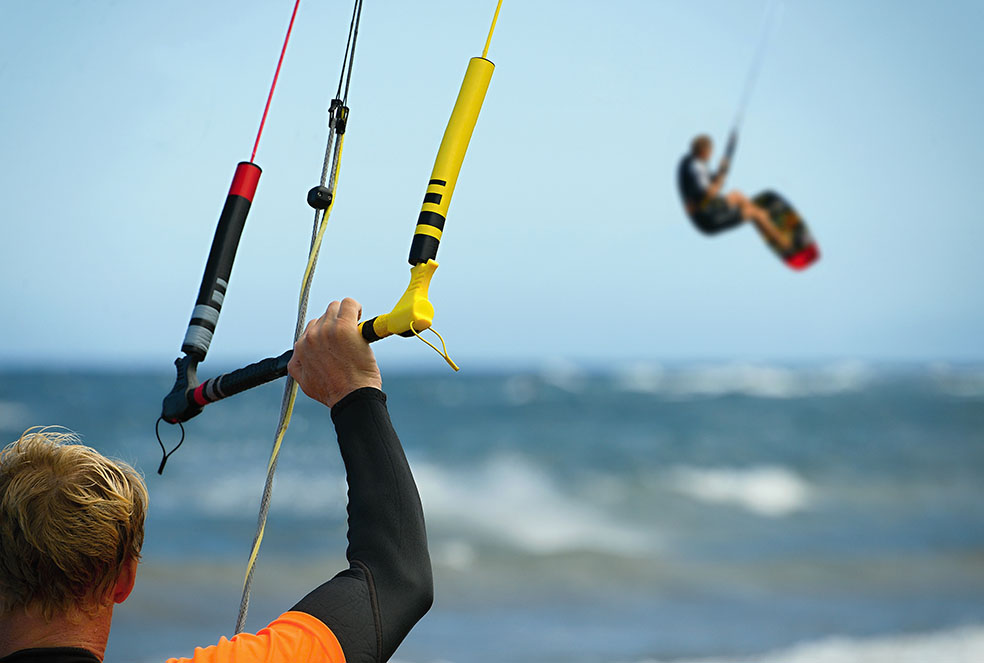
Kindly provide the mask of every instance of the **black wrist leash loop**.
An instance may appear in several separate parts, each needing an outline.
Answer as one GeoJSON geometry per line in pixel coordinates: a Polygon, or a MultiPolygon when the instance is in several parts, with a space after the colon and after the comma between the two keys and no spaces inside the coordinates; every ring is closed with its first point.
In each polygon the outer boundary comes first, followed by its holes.
{"type": "Polygon", "coordinates": [[[169,452],[166,449],[159,433],[159,424],[163,421],[163,417],[159,417],[155,425],[155,433],[162,451],[162,460],[158,469],[157,474],[162,475],[166,463],[169,458],[182,444],[185,438],[185,431],[181,422],[177,422],[181,432],[181,438],[175,447],[169,452]]]}

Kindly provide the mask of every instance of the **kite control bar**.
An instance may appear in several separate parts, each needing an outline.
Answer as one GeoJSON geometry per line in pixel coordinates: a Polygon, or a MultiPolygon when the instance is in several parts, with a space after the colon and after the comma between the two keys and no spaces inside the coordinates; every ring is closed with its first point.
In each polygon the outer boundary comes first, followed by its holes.
{"type": "MultiPolygon", "coordinates": [[[[206,405],[284,376],[293,350],[202,382],[197,378],[197,365],[205,358],[218,318],[239,239],[261,171],[255,164],[244,162],[239,164],[216,232],[199,295],[182,348],[185,356],[176,360],[177,378],[172,390],[164,399],[161,418],[166,422],[175,424],[187,421],[200,413],[206,405]]],[[[428,297],[429,284],[437,267],[436,257],[451,199],[465,154],[489,86],[494,67],[492,62],[483,57],[475,57],[470,61],[438,153],[415,229],[410,251],[411,276],[409,285],[392,310],[361,323],[359,327],[364,339],[370,343],[392,335],[414,336],[431,327],[435,310],[428,297]]],[[[445,359],[457,370],[445,354],[445,359]]]]}

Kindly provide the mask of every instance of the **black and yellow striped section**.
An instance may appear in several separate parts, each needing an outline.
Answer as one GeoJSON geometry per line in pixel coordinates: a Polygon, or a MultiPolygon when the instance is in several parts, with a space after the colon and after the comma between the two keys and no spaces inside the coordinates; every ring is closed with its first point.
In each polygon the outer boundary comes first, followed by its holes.
{"type": "Polygon", "coordinates": [[[415,265],[435,259],[444,228],[446,217],[461,166],[489,86],[495,65],[485,58],[477,57],[470,60],[462,85],[440,146],[415,229],[409,256],[409,264],[415,265]]]}

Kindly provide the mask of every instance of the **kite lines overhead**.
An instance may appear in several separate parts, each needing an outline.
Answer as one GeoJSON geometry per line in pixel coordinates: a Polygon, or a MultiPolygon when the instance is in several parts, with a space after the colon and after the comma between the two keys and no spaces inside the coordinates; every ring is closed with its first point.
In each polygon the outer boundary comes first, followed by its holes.
{"type": "Polygon", "coordinates": [[[733,158],[737,145],[738,135],[755,86],[763,66],[768,47],[772,40],[775,31],[781,22],[784,9],[784,0],[772,0],[764,12],[762,27],[753,58],[746,75],[733,122],[730,130],[724,156],[730,164],[733,158]]]}

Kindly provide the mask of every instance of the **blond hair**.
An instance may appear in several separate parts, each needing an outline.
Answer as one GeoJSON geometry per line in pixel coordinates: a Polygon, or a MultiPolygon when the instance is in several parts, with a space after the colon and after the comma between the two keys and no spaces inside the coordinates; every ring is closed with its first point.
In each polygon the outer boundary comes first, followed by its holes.
{"type": "Polygon", "coordinates": [[[32,428],[0,452],[0,617],[16,609],[36,611],[47,620],[60,613],[90,612],[110,602],[111,591],[126,562],[140,558],[148,496],[142,477],[129,464],[104,457],[95,450],[81,444],[75,433],[47,428],[32,428]]]}

